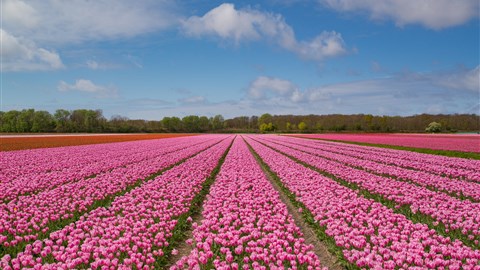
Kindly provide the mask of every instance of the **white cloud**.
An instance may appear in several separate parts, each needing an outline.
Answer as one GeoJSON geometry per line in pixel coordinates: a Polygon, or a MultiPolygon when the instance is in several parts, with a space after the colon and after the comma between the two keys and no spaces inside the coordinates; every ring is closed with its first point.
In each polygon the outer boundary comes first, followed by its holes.
{"type": "Polygon", "coordinates": [[[283,80],[278,78],[260,76],[253,81],[250,85],[248,92],[248,96],[254,99],[262,99],[266,97],[270,93],[276,95],[287,97],[291,97],[297,88],[294,84],[287,80],[283,80]]]}
{"type": "Polygon", "coordinates": [[[459,90],[466,90],[475,92],[480,93],[480,66],[478,66],[471,70],[462,71],[448,74],[440,76],[437,76],[437,78],[433,78],[437,85],[459,90]]]}
{"type": "Polygon", "coordinates": [[[420,24],[427,28],[438,30],[463,24],[470,20],[479,16],[480,5],[478,0],[385,0],[381,1],[373,0],[318,0],[323,4],[331,8],[341,12],[367,12],[373,20],[390,19],[394,21],[398,27],[410,24],[420,24]]]}
{"type": "Polygon", "coordinates": [[[4,0],[4,20],[3,24],[5,28],[16,35],[28,37],[39,43],[45,42],[59,44],[120,38],[127,38],[167,28],[176,22],[172,4],[167,1],[159,1],[149,0],[139,1],[121,0],[115,1],[103,0],[87,1],[83,0],[61,1],[50,0],[40,1],[4,0]]]}
{"type": "Polygon", "coordinates": [[[205,97],[203,96],[190,96],[192,97],[183,98],[178,100],[180,103],[185,104],[197,104],[206,103],[207,101],[205,97]]]}
{"type": "Polygon", "coordinates": [[[99,63],[93,60],[88,60],[86,63],[87,67],[93,70],[95,70],[99,69],[100,66],[99,63]]]}
{"type": "Polygon", "coordinates": [[[319,114],[340,113],[364,113],[398,115],[409,115],[427,112],[444,113],[471,113],[471,108],[475,106],[480,98],[480,67],[478,66],[473,69],[434,73],[419,73],[411,72],[378,79],[363,80],[326,85],[305,89],[299,89],[292,81],[271,77],[259,77],[252,81],[246,96],[251,108],[261,108],[272,113],[303,114],[315,113],[319,114]]]}
{"type": "Polygon", "coordinates": [[[225,40],[233,40],[237,45],[241,42],[261,39],[274,42],[281,47],[296,54],[303,59],[316,60],[321,60],[327,57],[337,56],[346,53],[345,45],[340,33],[325,31],[310,41],[297,41],[294,31],[285,21],[281,15],[263,12],[251,9],[245,9],[237,10],[233,4],[225,3],[207,12],[203,17],[193,16],[181,22],[186,35],[194,37],[209,36],[216,36],[225,40]]]}
{"type": "Polygon", "coordinates": [[[94,95],[99,98],[106,98],[117,97],[118,93],[116,88],[112,86],[103,86],[94,84],[92,81],[84,79],[79,79],[73,84],[69,84],[64,81],[60,81],[58,85],[57,89],[62,92],[73,91],[77,91],[89,93],[94,95]]]}
{"type": "MultiPolygon", "coordinates": [[[[82,43],[88,41],[98,41],[132,37],[165,29],[179,23],[176,14],[174,4],[169,1],[144,0],[140,1],[120,0],[116,1],[102,0],[89,1],[83,0],[59,1],[54,0],[34,1],[12,0],[2,0],[2,44],[4,48],[2,55],[5,71],[46,70],[56,69],[64,67],[60,55],[52,49],[45,49],[50,47],[60,48],[65,45],[82,43]]],[[[91,68],[101,68],[92,62],[86,65],[91,68]]],[[[133,63],[138,66],[139,61],[133,63]]]]}
{"type": "Polygon", "coordinates": [[[0,39],[2,43],[1,57],[2,57],[3,71],[40,70],[62,69],[64,66],[60,57],[55,51],[37,47],[33,42],[16,37],[12,35],[3,29],[0,29],[0,39]]]}

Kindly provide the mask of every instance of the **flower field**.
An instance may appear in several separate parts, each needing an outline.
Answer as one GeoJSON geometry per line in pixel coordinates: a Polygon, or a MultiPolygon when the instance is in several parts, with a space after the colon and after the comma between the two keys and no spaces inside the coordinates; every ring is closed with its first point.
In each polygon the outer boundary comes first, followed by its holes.
{"type": "Polygon", "coordinates": [[[0,175],[0,269],[327,269],[480,269],[480,161],[343,143],[275,135],[199,135],[190,137],[180,137],[2,152],[0,175]]]}
{"type": "Polygon", "coordinates": [[[301,135],[294,135],[309,138],[345,141],[389,145],[403,146],[407,147],[432,149],[456,151],[480,153],[480,135],[471,134],[459,135],[454,134],[450,135],[428,134],[305,134],[301,135]]]}

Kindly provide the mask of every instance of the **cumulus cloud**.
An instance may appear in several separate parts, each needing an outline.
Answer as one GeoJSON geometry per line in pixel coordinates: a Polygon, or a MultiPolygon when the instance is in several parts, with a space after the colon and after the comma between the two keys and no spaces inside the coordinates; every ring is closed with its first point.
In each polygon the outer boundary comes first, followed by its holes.
{"type": "MultiPolygon", "coordinates": [[[[138,1],[121,0],[117,1],[100,0],[92,1],[79,0],[65,1],[48,0],[40,1],[4,0],[2,4],[2,44],[4,48],[2,54],[4,61],[4,71],[45,70],[57,69],[64,67],[59,53],[49,48],[54,47],[58,48],[67,44],[74,44],[91,41],[109,40],[121,38],[128,38],[164,29],[178,23],[174,5],[167,0],[163,1],[148,0],[138,1]]],[[[100,68],[93,63],[87,64],[90,68],[100,68]]]]}
{"type": "Polygon", "coordinates": [[[471,113],[471,108],[477,104],[480,97],[480,65],[472,69],[437,73],[422,73],[410,72],[377,79],[363,80],[325,85],[300,90],[292,81],[271,77],[259,77],[251,82],[245,99],[250,102],[252,108],[258,107],[275,113],[283,110],[292,113],[302,114],[317,113],[327,114],[332,113],[364,113],[398,115],[408,115],[426,112],[456,113],[460,112],[471,113]]]}
{"type": "Polygon", "coordinates": [[[438,30],[463,24],[470,20],[479,16],[480,5],[478,0],[457,0],[453,1],[449,0],[385,0],[381,1],[371,0],[319,0],[320,3],[341,12],[366,12],[373,20],[392,19],[398,27],[410,24],[420,24],[427,28],[438,30]]]}
{"type": "Polygon", "coordinates": [[[167,1],[156,1],[152,0],[136,1],[123,0],[115,1],[102,0],[90,1],[79,0],[67,1],[58,1],[52,0],[38,1],[4,0],[4,11],[3,26],[11,32],[21,36],[27,36],[39,43],[45,42],[59,44],[81,42],[93,40],[101,40],[119,38],[127,38],[154,31],[167,28],[176,22],[172,4],[167,1]]]}
{"type": "Polygon", "coordinates": [[[92,94],[99,98],[108,98],[117,97],[118,93],[116,88],[112,86],[103,86],[94,84],[92,81],[84,79],[79,79],[73,84],[69,84],[64,81],[60,81],[58,85],[57,89],[62,92],[72,91],[76,91],[88,93],[92,94]]]}
{"type": "Polygon", "coordinates": [[[0,38],[2,43],[1,58],[2,56],[3,71],[36,70],[47,70],[64,68],[64,66],[60,57],[55,51],[37,47],[34,42],[15,37],[3,29],[0,29],[0,38]]]}
{"type": "Polygon", "coordinates": [[[197,37],[206,36],[214,36],[226,40],[231,40],[236,44],[253,40],[262,40],[272,41],[281,47],[296,54],[303,59],[314,60],[321,60],[327,57],[332,57],[344,54],[347,50],[343,39],[340,34],[334,31],[330,32],[324,31],[310,41],[298,41],[295,36],[294,30],[285,21],[281,15],[263,12],[252,9],[236,9],[234,5],[229,3],[224,3],[208,12],[202,17],[194,16],[182,21],[182,29],[187,36],[197,37]]]}
{"type": "Polygon", "coordinates": [[[192,97],[188,97],[180,99],[178,101],[183,104],[200,104],[208,102],[204,96],[190,96],[192,97]]]}
{"type": "Polygon", "coordinates": [[[447,74],[433,78],[437,85],[459,90],[465,90],[480,93],[480,66],[478,66],[471,70],[463,70],[458,72],[447,74]]]}

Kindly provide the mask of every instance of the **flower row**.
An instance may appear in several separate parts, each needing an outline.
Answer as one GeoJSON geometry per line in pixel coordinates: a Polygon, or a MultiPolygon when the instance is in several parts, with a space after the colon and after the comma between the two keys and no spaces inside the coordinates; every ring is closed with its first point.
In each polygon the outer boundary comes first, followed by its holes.
{"type": "Polygon", "coordinates": [[[287,147],[272,143],[263,139],[259,139],[263,142],[274,148],[331,175],[357,185],[362,189],[366,190],[371,193],[379,195],[388,200],[395,202],[398,208],[405,205],[410,207],[411,211],[415,214],[417,211],[436,220],[436,226],[441,222],[448,230],[458,230],[466,237],[477,245],[480,238],[480,205],[466,200],[460,200],[449,196],[443,193],[436,192],[408,183],[377,175],[361,170],[357,169],[313,155],[287,147]]]}
{"type": "Polygon", "coordinates": [[[152,175],[223,140],[226,136],[216,136],[216,139],[212,140],[205,136],[208,142],[196,145],[150,159],[127,165],[99,175],[93,178],[83,179],[79,181],[62,185],[56,188],[28,196],[21,196],[11,201],[7,204],[0,204],[0,244],[6,247],[16,246],[20,243],[36,240],[39,234],[48,232],[50,226],[62,220],[70,219],[88,211],[103,201],[112,197],[152,175]]]}
{"type": "Polygon", "coordinates": [[[187,139],[183,138],[147,141],[141,141],[125,143],[117,143],[85,147],[65,147],[61,149],[55,149],[53,152],[57,154],[52,156],[49,149],[36,150],[34,154],[25,157],[21,160],[9,160],[10,156],[4,158],[10,164],[14,164],[18,170],[15,177],[8,179],[6,174],[1,176],[5,178],[0,186],[0,200],[8,201],[13,199],[20,195],[48,190],[67,183],[73,182],[131,164],[146,160],[152,159],[194,144],[204,142],[205,138],[196,137],[187,139]],[[29,166],[32,161],[38,159],[37,152],[43,152],[46,158],[51,158],[43,163],[35,165],[35,169],[23,169],[29,166]]]}
{"type": "Polygon", "coordinates": [[[420,134],[312,134],[302,136],[313,138],[347,141],[392,145],[421,148],[457,151],[474,152],[480,153],[480,136],[475,134],[469,135],[442,135],[420,134]]]}
{"type": "Polygon", "coordinates": [[[274,173],[278,175],[283,184],[313,213],[317,222],[325,229],[325,233],[334,240],[337,246],[342,249],[344,258],[349,262],[363,268],[388,269],[404,269],[414,267],[421,269],[445,268],[452,269],[476,269],[480,261],[480,250],[473,250],[457,240],[453,241],[448,238],[439,235],[424,224],[412,222],[403,215],[394,213],[392,209],[374,201],[361,196],[355,191],[345,187],[330,179],[306,167],[250,138],[247,141],[261,157],[274,173]]]}
{"type": "Polygon", "coordinates": [[[286,205],[281,201],[278,193],[269,182],[262,170],[249,150],[243,139],[237,138],[232,146],[204,204],[203,219],[200,225],[194,224],[193,237],[186,242],[193,246],[190,254],[181,258],[171,269],[273,269],[284,269],[288,267],[308,269],[320,269],[320,261],[312,250],[313,246],[306,244],[301,232],[288,212],[286,205]]]}
{"type": "Polygon", "coordinates": [[[441,190],[459,196],[465,196],[470,198],[475,201],[480,201],[480,183],[459,180],[432,174],[428,172],[411,170],[396,166],[370,161],[370,158],[374,158],[375,154],[364,155],[364,158],[358,158],[341,154],[331,152],[333,151],[316,149],[315,144],[305,140],[302,144],[292,143],[298,139],[292,139],[288,137],[283,137],[280,139],[272,138],[271,142],[276,143],[280,143],[293,149],[302,151],[306,153],[314,155],[354,167],[360,168],[369,172],[381,175],[388,175],[406,181],[412,182],[418,185],[431,188],[435,190],[441,190]]]}
{"type": "Polygon", "coordinates": [[[478,160],[455,158],[442,156],[417,153],[409,151],[386,149],[376,147],[362,146],[350,144],[317,140],[306,140],[293,137],[289,137],[291,142],[302,145],[311,147],[316,149],[373,161],[380,163],[421,171],[454,178],[463,179],[480,182],[480,172],[478,169],[480,166],[480,161],[478,160]]]}
{"type": "Polygon", "coordinates": [[[164,255],[163,248],[169,245],[168,241],[177,222],[176,218],[188,211],[193,198],[201,189],[202,182],[209,176],[230,144],[232,139],[226,139],[148,182],[115,199],[108,208],[100,207],[82,216],[78,221],[50,234],[49,238],[29,244],[15,259],[6,254],[2,259],[0,265],[2,269],[18,269],[29,267],[36,269],[73,269],[77,268],[108,269],[130,269],[134,266],[138,269],[153,269],[156,258],[164,255]]]}

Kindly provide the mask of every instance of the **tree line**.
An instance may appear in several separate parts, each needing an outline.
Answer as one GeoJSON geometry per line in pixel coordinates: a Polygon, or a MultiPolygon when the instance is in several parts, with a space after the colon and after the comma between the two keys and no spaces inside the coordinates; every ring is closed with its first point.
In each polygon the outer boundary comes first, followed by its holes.
{"type": "Polygon", "coordinates": [[[59,109],[52,114],[48,111],[29,109],[20,110],[0,111],[0,131],[8,133],[27,133],[48,132],[71,133],[102,133],[106,132],[119,133],[133,133],[142,132],[146,133],[179,132],[199,133],[214,132],[264,132],[312,133],[325,132],[424,132],[431,122],[436,122],[435,130],[442,132],[480,132],[480,116],[473,114],[455,114],[449,115],[441,114],[437,115],[427,114],[408,116],[376,116],[368,114],[343,115],[339,114],[323,115],[272,115],[267,113],[260,116],[242,116],[226,119],[221,115],[211,117],[191,115],[182,118],[176,117],[165,117],[161,120],[151,120],[131,119],[116,115],[107,120],[103,115],[102,110],[91,110],[85,109],[69,110],[59,109]]]}

